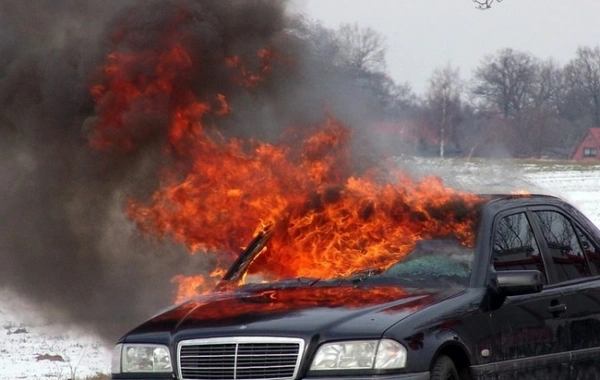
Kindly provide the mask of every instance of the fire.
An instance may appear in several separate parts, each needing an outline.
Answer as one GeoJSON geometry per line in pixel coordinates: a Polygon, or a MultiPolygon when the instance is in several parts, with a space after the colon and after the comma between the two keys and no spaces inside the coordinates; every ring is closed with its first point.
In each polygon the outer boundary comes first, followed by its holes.
{"type": "MultiPolygon", "coordinates": [[[[91,88],[98,116],[90,138],[90,146],[97,150],[116,149],[129,152],[144,143],[147,131],[131,121],[134,115],[165,120],[164,154],[170,158],[162,172],[162,182],[150,200],[130,199],[126,213],[144,232],[175,239],[189,248],[190,253],[220,252],[224,258],[211,276],[176,276],[172,281],[178,285],[177,300],[212,289],[226,266],[238,254],[257,232],[269,225],[277,232],[252,265],[249,274],[258,274],[269,279],[293,277],[324,277],[343,276],[365,268],[387,268],[412,249],[416,241],[429,234],[433,237],[452,235],[466,245],[472,245],[471,226],[472,222],[471,207],[480,198],[444,187],[440,180],[432,178],[416,183],[403,174],[372,170],[360,177],[351,172],[351,130],[340,120],[330,115],[319,125],[303,129],[289,128],[282,139],[293,143],[269,143],[223,136],[215,126],[236,111],[227,100],[236,94],[218,90],[200,95],[191,86],[195,65],[189,48],[179,42],[169,42],[141,52],[114,52],[109,55],[102,70],[102,81],[91,88]]],[[[274,64],[284,61],[273,49],[265,48],[256,53],[253,65],[248,65],[245,58],[235,55],[224,56],[221,63],[230,73],[230,83],[223,87],[253,88],[267,81],[274,64]]]]}
{"type": "Polygon", "coordinates": [[[213,290],[216,281],[220,280],[225,275],[226,271],[222,268],[217,267],[217,268],[213,270],[208,278],[203,275],[190,276],[178,275],[172,279],[172,283],[176,283],[178,288],[176,298],[176,302],[182,301],[191,295],[209,292],[213,290]]]}
{"type": "MultiPolygon", "coordinates": [[[[184,99],[173,99],[173,103],[163,101],[165,95],[173,93],[174,88],[181,79],[180,69],[185,72],[191,68],[191,59],[182,45],[176,43],[167,50],[157,55],[151,51],[142,52],[137,54],[121,52],[112,52],[107,58],[107,62],[103,69],[105,82],[93,86],[91,92],[100,114],[100,119],[95,126],[90,142],[91,147],[98,149],[105,149],[114,147],[127,151],[133,149],[135,142],[132,134],[127,130],[125,125],[127,116],[135,112],[143,114],[151,114],[161,111],[176,115],[182,112],[186,113],[185,118],[200,117],[209,111],[210,106],[198,103],[188,104],[181,108],[177,103],[184,102],[190,94],[181,94],[184,99]],[[140,67],[153,67],[153,70],[147,73],[140,67]]],[[[172,128],[172,133],[177,133],[176,128],[172,128]]]]}
{"type": "Polygon", "coordinates": [[[273,49],[265,48],[258,51],[257,55],[256,55],[259,61],[259,67],[258,72],[251,71],[246,66],[240,56],[234,55],[226,58],[225,63],[228,67],[233,68],[238,70],[238,75],[232,79],[238,84],[245,87],[255,87],[261,84],[265,80],[265,76],[271,72],[273,68],[273,62],[282,61],[282,58],[273,49]]]}
{"type": "Polygon", "coordinates": [[[419,239],[453,236],[467,246],[473,246],[472,225],[474,219],[470,205],[477,202],[477,197],[457,193],[443,187],[439,179],[430,178],[416,184],[400,173],[392,183],[381,184],[370,178],[349,178],[342,188],[327,189],[317,195],[316,206],[292,208],[282,224],[280,233],[274,233],[265,252],[258,257],[251,267],[249,273],[265,273],[276,278],[313,277],[319,278],[346,277],[356,271],[368,268],[386,269],[412,250],[419,239]]]}
{"type": "Polygon", "coordinates": [[[181,301],[188,297],[199,292],[202,293],[213,290],[204,275],[190,276],[176,275],[172,280],[172,282],[178,285],[178,290],[177,292],[176,301],[181,301]]]}

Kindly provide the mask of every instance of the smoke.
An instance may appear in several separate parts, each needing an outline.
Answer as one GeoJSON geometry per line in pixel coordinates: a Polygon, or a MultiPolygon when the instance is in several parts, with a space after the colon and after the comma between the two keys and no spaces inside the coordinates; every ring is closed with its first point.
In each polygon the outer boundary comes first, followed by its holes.
{"type": "MultiPolygon", "coordinates": [[[[170,279],[176,274],[197,274],[212,268],[214,257],[207,255],[189,256],[185,248],[168,241],[153,241],[142,235],[125,216],[124,207],[128,197],[146,198],[157,188],[159,167],[167,160],[160,149],[166,137],[167,107],[148,115],[128,114],[123,130],[109,137],[115,139],[123,132],[135,142],[132,150],[109,149],[100,151],[90,148],[99,111],[111,101],[109,91],[97,105],[90,94],[90,86],[103,82],[101,69],[111,51],[142,53],[173,42],[174,38],[192,49],[191,82],[197,98],[218,93],[227,94],[234,113],[221,124],[225,135],[275,140],[288,125],[306,125],[321,120],[326,109],[355,125],[366,117],[364,104],[343,77],[331,72],[326,59],[319,58],[302,37],[302,19],[286,13],[286,3],[277,1],[182,1],[0,0],[0,228],[0,286],[6,286],[37,303],[58,319],[86,327],[111,341],[156,311],[172,303],[175,289],[170,279]],[[251,62],[258,50],[266,46],[274,47],[284,58],[262,86],[241,91],[224,80],[223,58],[236,54],[251,62]]],[[[136,75],[148,69],[141,63],[136,75]]]]}

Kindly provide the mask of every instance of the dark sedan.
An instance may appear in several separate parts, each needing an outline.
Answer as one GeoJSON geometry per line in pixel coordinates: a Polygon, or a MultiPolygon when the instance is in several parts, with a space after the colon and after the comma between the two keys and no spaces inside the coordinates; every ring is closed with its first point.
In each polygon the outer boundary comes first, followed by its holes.
{"type": "Polygon", "coordinates": [[[257,258],[275,231],[259,235],[240,256],[215,292],[183,303],[149,320],[124,336],[114,349],[112,379],[242,379],[246,380],[329,379],[595,379],[599,377],[600,338],[600,233],[579,211],[558,198],[534,195],[483,196],[469,212],[471,219],[470,230],[456,234],[424,234],[412,244],[409,253],[385,268],[364,267],[348,276],[327,278],[302,277],[272,280],[256,267],[257,258]]]}

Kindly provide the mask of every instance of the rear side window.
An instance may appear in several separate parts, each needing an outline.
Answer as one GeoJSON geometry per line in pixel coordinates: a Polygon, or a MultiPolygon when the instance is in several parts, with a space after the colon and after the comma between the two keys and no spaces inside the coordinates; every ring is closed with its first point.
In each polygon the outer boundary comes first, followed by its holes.
{"type": "Polygon", "coordinates": [[[547,245],[558,276],[558,281],[566,281],[590,276],[590,272],[588,264],[572,224],[566,217],[559,213],[554,211],[538,211],[533,213],[535,214],[542,233],[547,245]]]}
{"type": "Polygon", "coordinates": [[[583,251],[587,259],[588,263],[591,267],[596,269],[596,273],[600,273],[600,250],[597,245],[584,234],[582,230],[575,226],[575,229],[581,243],[583,251]]]}
{"type": "Polygon", "coordinates": [[[542,273],[543,283],[547,283],[546,271],[539,247],[525,213],[518,213],[501,218],[498,223],[494,235],[493,258],[493,266],[497,271],[520,270],[538,270],[542,273]]]}

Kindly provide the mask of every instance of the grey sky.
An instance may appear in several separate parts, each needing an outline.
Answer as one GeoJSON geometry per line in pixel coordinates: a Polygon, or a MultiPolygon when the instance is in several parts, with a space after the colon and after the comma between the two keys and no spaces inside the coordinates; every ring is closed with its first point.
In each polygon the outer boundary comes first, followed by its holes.
{"type": "Polygon", "coordinates": [[[574,57],[578,46],[600,46],[600,0],[506,0],[485,11],[477,10],[471,0],[297,0],[294,5],[309,17],[321,21],[326,27],[335,28],[342,23],[357,23],[362,26],[368,26],[386,36],[388,72],[398,82],[409,82],[417,94],[422,94],[427,87],[428,80],[435,69],[449,63],[459,67],[463,79],[470,79],[473,71],[486,56],[506,47],[529,52],[541,59],[552,58],[562,65],[574,57]]]}

